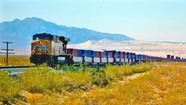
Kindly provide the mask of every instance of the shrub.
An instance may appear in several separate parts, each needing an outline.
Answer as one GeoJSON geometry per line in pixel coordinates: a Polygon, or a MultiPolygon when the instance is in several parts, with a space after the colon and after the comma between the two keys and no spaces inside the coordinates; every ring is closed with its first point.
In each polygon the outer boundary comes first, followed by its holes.
{"type": "Polygon", "coordinates": [[[106,74],[110,79],[115,81],[120,80],[124,77],[122,76],[125,76],[124,72],[124,68],[122,68],[126,66],[119,66],[107,65],[105,69],[105,72],[106,74]]]}
{"type": "MultiPolygon", "coordinates": [[[[95,88],[91,91],[86,93],[82,93],[82,95],[77,95],[79,96],[73,95],[74,96],[68,98],[68,104],[72,103],[71,101],[74,99],[84,103],[81,104],[99,105],[100,104],[108,105],[106,104],[112,104],[129,105],[127,104],[136,105],[167,105],[173,105],[177,104],[180,105],[184,105],[186,101],[186,97],[185,99],[186,93],[186,72],[185,63],[183,64],[171,63],[155,63],[155,64],[154,68],[150,71],[139,77],[124,84],[116,84],[103,88],[95,88]]],[[[135,65],[130,67],[130,70],[134,70],[133,73],[138,72],[142,72],[148,70],[153,67],[147,65],[147,66],[142,67],[140,66],[145,65],[147,64],[138,64],[140,65],[135,65]]],[[[109,67],[110,72],[114,72],[118,68],[110,66],[112,67],[109,67]]]]}
{"type": "Polygon", "coordinates": [[[50,68],[46,67],[36,67],[38,68],[34,68],[27,70],[21,74],[20,78],[19,81],[20,79],[21,88],[24,90],[34,93],[43,93],[48,90],[55,91],[61,91],[61,87],[65,84],[64,83],[63,73],[61,72],[52,71],[50,68]]]}
{"type": "Polygon", "coordinates": [[[64,87],[65,88],[69,91],[71,91],[75,89],[79,89],[77,88],[81,89],[86,90],[91,88],[93,79],[92,76],[91,72],[90,72],[87,70],[84,71],[84,70],[79,69],[75,71],[66,71],[63,76],[65,82],[64,87]]]}
{"type": "Polygon", "coordinates": [[[36,68],[34,68],[27,70],[21,74],[20,78],[21,88],[24,90],[35,93],[43,93],[45,89],[46,90],[49,86],[49,79],[48,79],[50,71],[48,68],[38,67],[36,68]]]}
{"type": "Polygon", "coordinates": [[[52,71],[50,68],[46,67],[36,67],[38,68],[33,68],[29,70],[27,70],[22,74],[21,75],[19,80],[22,88],[23,89],[30,92],[35,93],[43,93],[48,90],[59,92],[63,90],[61,89],[71,91],[75,89],[83,89],[85,90],[91,87],[92,85],[92,81],[93,81],[91,72],[80,70],[72,71],[68,70],[64,72],[62,71],[52,71]]]}
{"type": "Polygon", "coordinates": [[[133,73],[139,73],[147,71],[152,69],[151,64],[147,63],[139,63],[139,64],[131,66],[130,68],[131,68],[133,73]]]}
{"type": "MultiPolygon", "coordinates": [[[[57,69],[59,70],[63,70],[64,72],[64,78],[69,78],[64,80],[69,83],[66,84],[71,85],[71,89],[72,87],[76,87],[77,88],[80,84],[88,84],[85,86],[86,85],[82,86],[79,87],[86,87],[88,86],[89,88],[94,84],[98,86],[103,87],[107,85],[108,84],[108,80],[109,80],[106,75],[104,70],[99,68],[100,67],[92,67],[92,68],[88,66],[80,65],[80,67],[74,66],[58,66],[57,69]],[[85,79],[88,82],[86,83],[85,83],[85,79]],[[81,81],[77,81],[78,80],[83,80],[81,81]],[[75,78],[79,78],[80,79],[78,79],[75,78]],[[73,79],[77,79],[76,80],[75,80],[73,79]],[[84,83],[81,82],[83,82],[84,80],[84,83]],[[72,82],[73,80],[73,84],[72,82]],[[74,82],[76,81],[76,83],[74,82]]],[[[69,85],[68,87],[70,87],[69,85]]]]}
{"type": "Polygon", "coordinates": [[[109,82],[110,78],[108,77],[103,69],[98,69],[100,70],[93,70],[92,74],[93,80],[93,82],[96,86],[103,87],[107,86],[109,82]]]}
{"type": "Polygon", "coordinates": [[[19,86],[17,82],[9,77],[8,73],[4,72],[5,71],[0,71],[0,101],[13,99],[13,98],[17,96],[20,90],[19,91],[19,86]]]}
{"type": "Polygon", "coordinates": [[[105,72],[107,76],[111,78],[111,79],[115,81],[122,80],[123,78],[124,77],[128,75],[131,75],[135,73],[139,73],[147,71],[151,69],[152,68],[150,64],[146,63],[140,63],[140,64],[129,66],[131,65],[123,65],[119,66],[113,65],[107,65],[105,69],[105,72]]]}

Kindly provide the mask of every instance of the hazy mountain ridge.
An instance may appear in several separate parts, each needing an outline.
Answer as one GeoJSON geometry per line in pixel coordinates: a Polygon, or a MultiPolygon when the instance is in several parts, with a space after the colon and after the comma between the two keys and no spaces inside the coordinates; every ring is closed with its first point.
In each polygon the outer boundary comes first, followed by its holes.
{"type": "Polygon", "coordinates": [[[127,36],[120,34],[112,34],[94,31],[89,29],[83,28],[69,27],[62,25],[58,25],[54,23],[46,21],[42,19],[33,17],[34,18],[27,18],[23,20],[16,19],[14,20],[13,21],[0,23],[0,41],[12,41],[16,47],[20,47],[22,48],[30,46],[30,44],[32,37],[35,33],[44,33],[42,32],[48,33],[65,36],[71,39],[70,43],[82,43],[89,40],[100,40],[105,39],[122,41],[123,40],[133,40],[133,39],[127,36]]]}

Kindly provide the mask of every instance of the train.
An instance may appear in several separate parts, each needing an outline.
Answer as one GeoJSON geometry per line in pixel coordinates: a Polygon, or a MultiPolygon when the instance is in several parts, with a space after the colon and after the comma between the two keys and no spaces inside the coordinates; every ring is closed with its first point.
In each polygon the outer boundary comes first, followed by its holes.
{"type": "Polygon", "coordinates": [[[67,45],[70,39],[63,36],[54,35],[46,33],[40,33],[33,35],[33,38],[31,44],[31,55],[30,59],[31,63],[33,63],[37,65],[44,63],[46,63],[50,66],[55,66],[57,64],[70,64],[71,60],[70,59],[71,55],[67,53],[67,45]]]}
{"type": "Polygon", "coordinates": [[[39,33],[34,35],[31,44],[31,55],[30,59],[31,63],[38,65],[38,64],[47,63],[47,65],[52,66],[56,66],[57,64],[64,65],[70,65],[77,64],[75,65],[86,64],[91,65],[95,64],[99,65],[110,64],[118,64],[118,65],[127,63],[131,64],[135,64],[140,62],[144,62],[163,61],[184,61],[186,60],[179,57],[175,57],[174,59],[174,55],[167,55],[167,57],[166,58],[154,56],[151,56],[143,54],[138,54],[131,52],[120,51],[114,50],[106,51],[108,50],[101,51],[87,50],[83,49],[79,49],[67,48],[67,45],[70,40],[70,39],[63,36],[54,35],[47,33],[39,33]]]}

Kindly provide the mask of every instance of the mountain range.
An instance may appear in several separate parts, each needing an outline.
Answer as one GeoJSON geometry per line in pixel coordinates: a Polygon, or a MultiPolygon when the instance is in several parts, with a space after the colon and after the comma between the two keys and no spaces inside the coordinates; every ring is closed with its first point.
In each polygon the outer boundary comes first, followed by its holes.
{"type": "Polygon", "coordinates": [[[26,18],[22,20],[18,19],[12,20],[14,21],[4,22],[0,23],[0,42],[5,41],[10,41],[14,43],[11,45],[15,47],[13,48],[24,48],[29,47],[32,39],[32,36],[37,33],[48,33],[57,35],[62,36],[66,36],[64,37],[70,38],[70,44],[74,44],[81,43],[85,42],[89,40],[100,40],[105,39],[117,41],[131,40],[135,40],[134,39],[122,34],[114,34],[99,32],[92,30],[84,28],[69,27],[67,26],[62,25],[58,25],[54,23],[46,21],[40,18],[33,17],[31,18],[26,18]]]}

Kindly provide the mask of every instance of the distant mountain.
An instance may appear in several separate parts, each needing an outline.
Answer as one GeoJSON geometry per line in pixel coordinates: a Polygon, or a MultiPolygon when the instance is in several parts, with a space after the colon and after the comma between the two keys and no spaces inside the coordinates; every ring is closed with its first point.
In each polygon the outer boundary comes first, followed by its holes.
{"type": "Polygon", "coordinates": [[[49,33],[64,36],[70,38],[70,43],[73,44],[81,43],[90,40],[100,40],[105,39],[118,41],[129,40],[133,40],[133,39],[125,35],[119,34],[113,34],[98,32],[84,28],[69,27],[61,25],[58,25],[54,23],[46,21],[42,19],[33,17],[34,18],[27,18],[23,20],[16,19],[14,20],[13,21],[0,23],[0,42],[5,41],[12,41],[15,49],[15,47],[20,48],[24,48],[30,46],[30,43],[32,39],[32,35],[36,34],[37,33],[49,33]]]}

